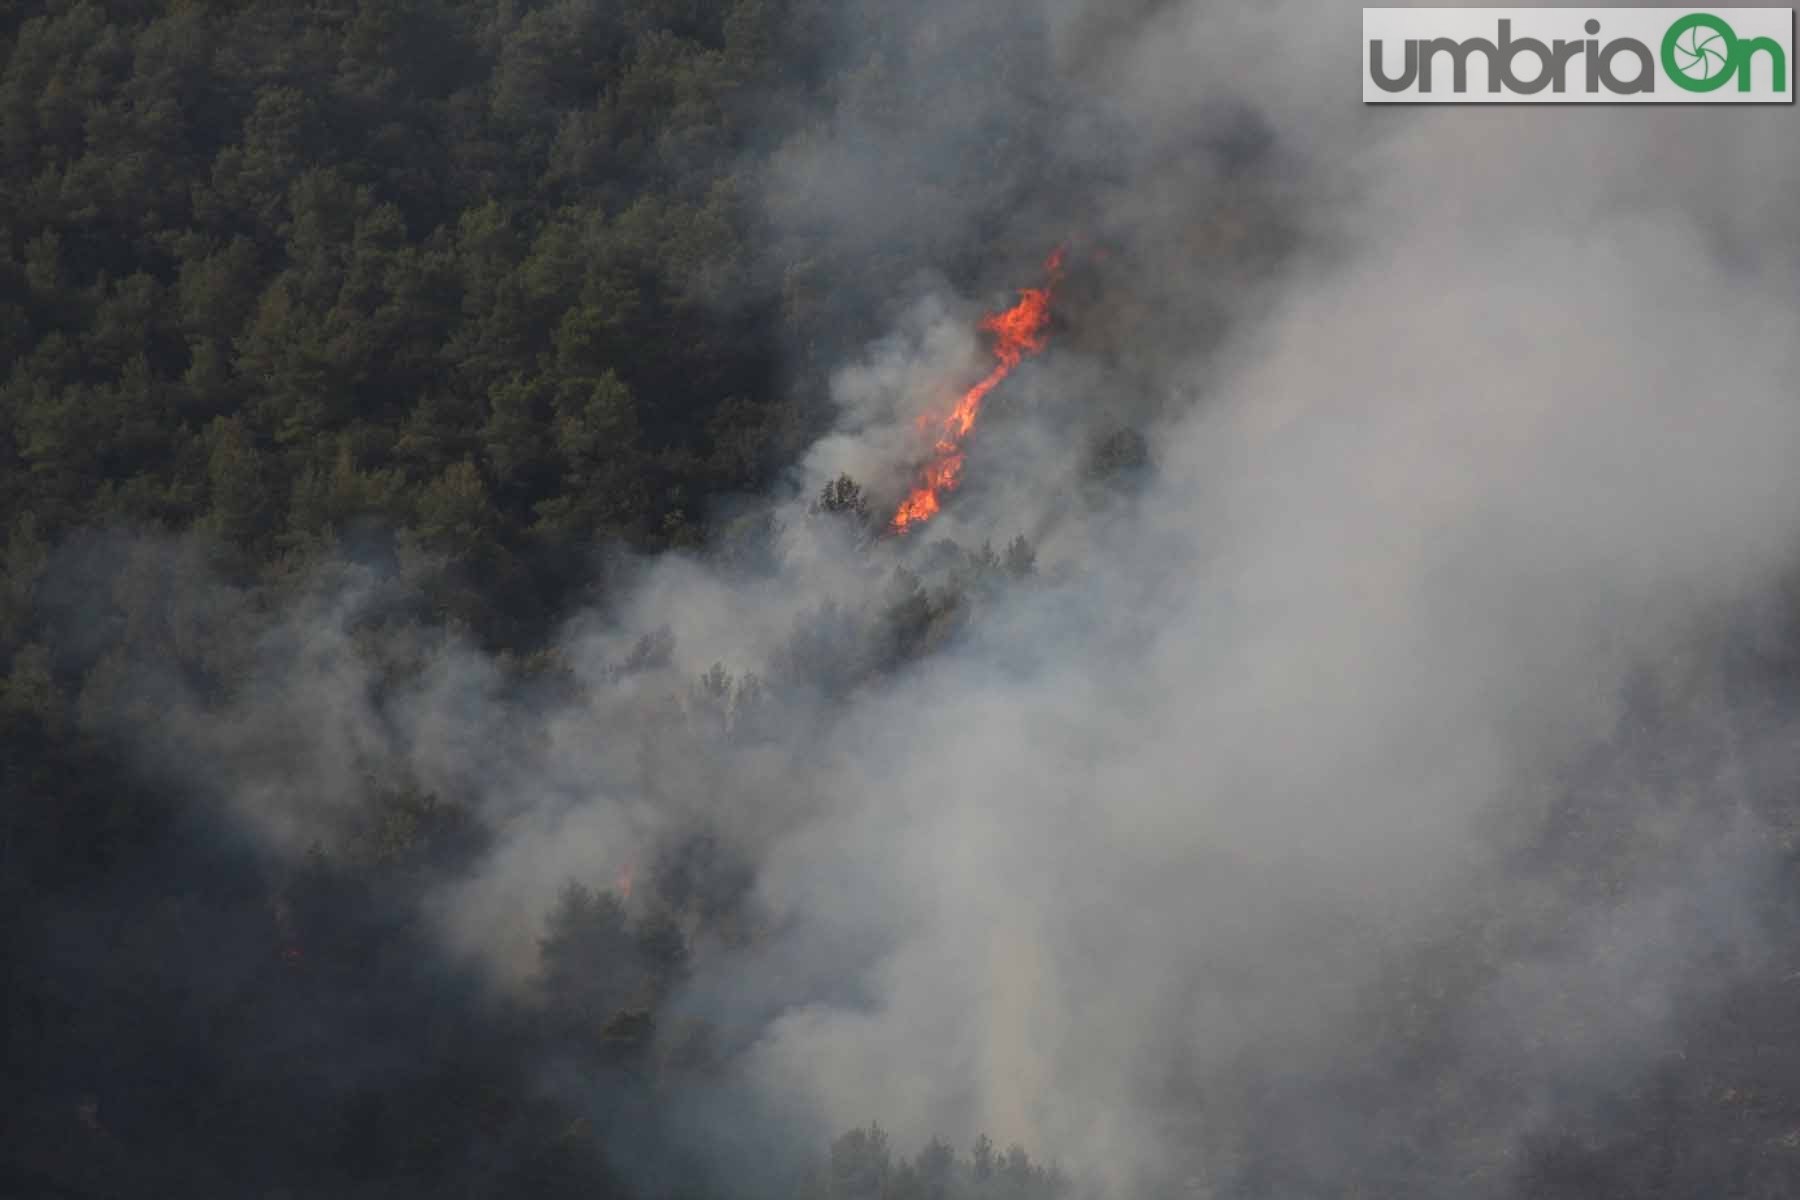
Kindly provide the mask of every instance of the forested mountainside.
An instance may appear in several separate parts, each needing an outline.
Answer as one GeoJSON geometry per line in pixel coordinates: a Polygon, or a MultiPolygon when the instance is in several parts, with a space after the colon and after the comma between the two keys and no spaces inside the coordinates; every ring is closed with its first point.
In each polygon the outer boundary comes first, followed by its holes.
{"type": "MultiPolygon", "coordinates": [[[[321,562],[348,555],[403,580],[394,624],[454,630],[509,652],[506,688],[543,688],[544,646],[576,600],[604,594],[604,554],[755,547],[756,517],[730,542],[724,530],[824,426],[821,349],[872,334],[883,296],[871,273],[919,260],[902,244],[879,263],[767,218],[758,204],[774,155],[838,111],[885,103],[878,84],[840,58],[841,15],[818,3],[668,4],[9,4],[0,18],[0,375],[0,507],[7,519],[4,656],[5,1133],[0,1188],[10,1195],[693,1194],[706,1172],[658,1148],[660,1093],[702,1086],[714,1056],[702,1026],[658,1021],[693,939],[732,917],[745,869],[702,830],[659,851],[627,908],[612,879],[572,878],[541,933],[542,1003],[499,998],[418,929],[433,880],[470,862],[486,832],[463,806],[410,785],[372,779],[334,841],[290,862],[219,826],[203,789],[146,771],[111,720],[133,665],[170,650],[175,670],[215,699],[243,687],[240,657],[321,562]],[[650,1183],[628,1188],[610,1162],[624,1128],[650,1183]],[[190,537],[170,558],[144,538],[190,537]]],[[[929,1146],[893,1158],[878,1128],[834,1142],[820,1194],[1027,1195],[1055,1189],[1023,1152],[929,1146]]],[[[660,666],[654,638],[628,669],[660,666]]]]}
{"type": "Polygon", "coordinates": [[[776,363],[808,297],[804,270],[817,248],[796,245],[786,281],[751,247],[768,235],[743,193],[782,113],[822,90],[822,14],[778,5],[502,8],[429,4],[406,6],[13,6],[6,26],[6,506],[24,537],[54,540],[72,527],[119,521],[213,530],[251,572],[311,551],[365,517],[505,582],[499,609],[454,586],[444,601],[495,637],[531,638],[570,583],[575,548],[602,534],[648,549],[698,542],[710,497],[764,486],[807,428],[807,409],[777,385],[776,363]]]}
{"type": "MultiPolygon", "coordinates": [[[[1198,47],[1309,47],[1303,14],[1239,24],[1203,3],[889,5],[867,0],[0,0],[0,1195],[24,1197],[793,1196],[817,1200],[1035,1200],[1081,1196],[1788,1196],[1800,1183],[1795,540],[1785,415],[1740,396],[1792,395],[1780,321],[1661,336],[1633,275],[1643,221],[1706,230],[1665,244],[1695,306],[1761,213],[1615,203],[1625,186],[1541,205],[1429,194],[1401,136],[1344,125],[1198,47]],[[1698,434],[1654,388],[1694,394],[1673,364],[1641,389],[1569,373],[1575,354],[1732,362],[1698,434]],[[992,368],[993,319],[1025,288],[1042,300],[970,440],[933,441],[939,406],[992,368]],[[949,469],[944,515],[904,532],[888,518],[920,469],[949,469]],[[1384,241],[1382,215],[1412,205],[1447,222],[1384,241]],[[1363,146],[1407,183],[1388,194],[1360,165],[1363,146]],[[1562,402],[1500,425],[1518,395],[1562,402]]],[[[1495,137],[1501,160],[1537,164],[1542,131],[1495,137]]]]}

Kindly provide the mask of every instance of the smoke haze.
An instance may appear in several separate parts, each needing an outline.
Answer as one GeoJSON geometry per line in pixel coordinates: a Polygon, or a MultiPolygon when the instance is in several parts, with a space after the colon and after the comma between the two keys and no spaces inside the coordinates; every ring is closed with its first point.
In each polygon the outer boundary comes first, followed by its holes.
{"type": "MultiPolygon", "coordinates": [[[[428,937],[496,996],[531,996],[543,927],[567,881],[644,880],[670,848],[700,829],[734,865],[731,921],[700,930],[674,1010],[715,1029],[729,1067],[718,1086],[673,1095],[674,1143],[747,1191],[775,1193],[833,1132],[876,1119],[902,1148],[986,1130],[1105,1194],[1284,1195],[1531,1194],[1534,1150],[1562,1136],[1604,1143],[1607,1115],[1686,1051],[1693,1014],[1782,965],[1793,915],[1769,900],[1796,737],[1792,700],[1762,668],[1791,637],[1772,607],[1793,570],[1800,502],[1794,141],[1785,109],[1363,109],[1355,93],[1357,10],[1329,5],[1007,3],[845,7],[832,26],[846,60],[882,46],[825,135],[786,145],[756,186],[772,234],[809,227],[892,286],[883,331],[825,355],[832,418],[773,495],[746,503],[767,534],[755,565],[697,552],[606,562],[607,599],[567,614],[533,687],[465,635],[408,618],[404,564],[350,559],[313,572],[300,599],[209,654],[244,683],[222,697],[161,662],[118,663],[128,699],[103,720],[143,769],[214,795],[237,829],[296,867],[350,818],[329,799],[407,785],[468,806],[487,838],[429,892],[428,937]],[[978,316],[1009,304],[1060,244],[1070,256],[1047,347],[992,396],[945,512],[906,538],[875,536],[921,458],[915,420],[987,369],[978,316]],[[821,489],[846,472],[865,489],[874,525],[816,508],[821,489]],[[1036,561],[980,573],[963,554],[1024,536],[1036,561]],[[778,1130],[780,1156],[744,1133],[778,1130]]],[[[139,586],[189,607],[170,627],[205,631],[252,602],[203,572],[191,541],[132,541],[139,586]]],[[[59,554],[71,627],[99,547],[59,554]]]]}

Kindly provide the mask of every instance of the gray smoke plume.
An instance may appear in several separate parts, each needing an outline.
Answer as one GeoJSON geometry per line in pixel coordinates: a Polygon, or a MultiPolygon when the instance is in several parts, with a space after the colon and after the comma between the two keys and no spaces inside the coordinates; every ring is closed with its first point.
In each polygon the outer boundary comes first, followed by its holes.
{"type": "Polygon", "coordinates": [[[886,336],[842,350],[830,387],[841,418],[771,501],[776,569],[748,575],[692,555],[636,564],[631,588],[604,612],[573,614],[556,653],[569,689],[524,697],[505,688],[495,662],[451,635],[386,635],[381,574],[344,567],[240,654],[257,674],[225,715],[160,679],[139,741],[227,765],[205,781],[252,829],[295,855],[332,833],[325,801],[387,774],[469,802],[495,836],[473,868],[434,893],[436,932],[502,989],[529,989],[542,921],[568,878],[613,879],[675,830],[705,825],[751,864],[755,936],[698,945],[683,1011],[722,1024],[734,1050],[731,1101],[693,1097],[695,1140],[729,1159],[731,1121],[767,1122],[804,1144],[873,1118],[905,1145],[986,1130],[1120,1196],[1166,1185],[1198,1195],[1378,1193],[1400,1168],[1458,1195],[1512,1194],[1533,1141],[1581,1126],[1679,1050],[1683,1016],[1783,952],[1756,907],[1779,840],[1765,798],[1791,762],[1792,707],[1750,703],[1723,663],[1793,564],[1800,483],[1793,151],[1784,110],[1361,108],[1355,9],[1317,4],[1063,3],[846,8],[843,51],[869,62],[827,133],[788,146],[765,188],[772,223],[824,226],[845,259],[901,268],[886,336]],[[949,511],[920,533],[896,541],[808,507],[844,471],[865,485],[878,528],[916,462],[915,416],[980,373],[976,323],[1066,242],[1072,258],[1052,345],[996,393],[949,511]],[[953,553],[1026,535],[1036,552],[1031,576],[934,610],[953,553]],[[910,602],[929,653],[886,658],[867,630],[910,602]],[[1124,429],[1146,450],[1124,473],[1098,469],[1094,448],[1124,429]],[[417,662],[401,689],[373,696],[385,656],[417,662]]]}

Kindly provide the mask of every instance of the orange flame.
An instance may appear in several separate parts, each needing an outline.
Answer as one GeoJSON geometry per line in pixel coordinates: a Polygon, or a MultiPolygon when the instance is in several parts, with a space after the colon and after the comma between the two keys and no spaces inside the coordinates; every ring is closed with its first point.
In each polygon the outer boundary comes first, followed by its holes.
{"type": "Polygon", "coordinates": [[[941,508],[943,497],[958,487],[964,462],[963,441],[975,425],[985,398],[1028,356],[1046,347],[1051,296],[1063,269],[1063,251],[1059,247],[1046,263],[1047,286],[1022,290],[1018,302],[1001,312],[984,316],[980,329],[994,336],[993,353],[996,363],[986,376],[964,393],[947,413],[921,416],[919,428],[929,433],[935,423],[938,431],[931,460],[920,470],[917,484],[897,508],[889,527],[895,532],[902,532],[933,517],[941,508]]]}
{"type": "Polygon", "coordinates": [[[635,864],[627,864],[619,873],[615,879],[614,888],[621,902],[629,902],[633,889],[635,870],[635,864]]]}

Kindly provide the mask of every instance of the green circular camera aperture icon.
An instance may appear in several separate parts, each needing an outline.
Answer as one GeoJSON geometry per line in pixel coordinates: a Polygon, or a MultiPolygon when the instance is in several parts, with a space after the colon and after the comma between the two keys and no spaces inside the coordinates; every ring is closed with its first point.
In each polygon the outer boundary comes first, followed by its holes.
{"type": "Polygon", "coordinates": [[[1713,92],[1735,77],[1738,60],[1739,42],[1735,32],[1728,23],[1713,14],[1700,12],[1689,14],[1672,24],[1663,38],[1661,49],[1662,66],[1670,79],[1683,89],[1698,93],[1713,92]]]}

